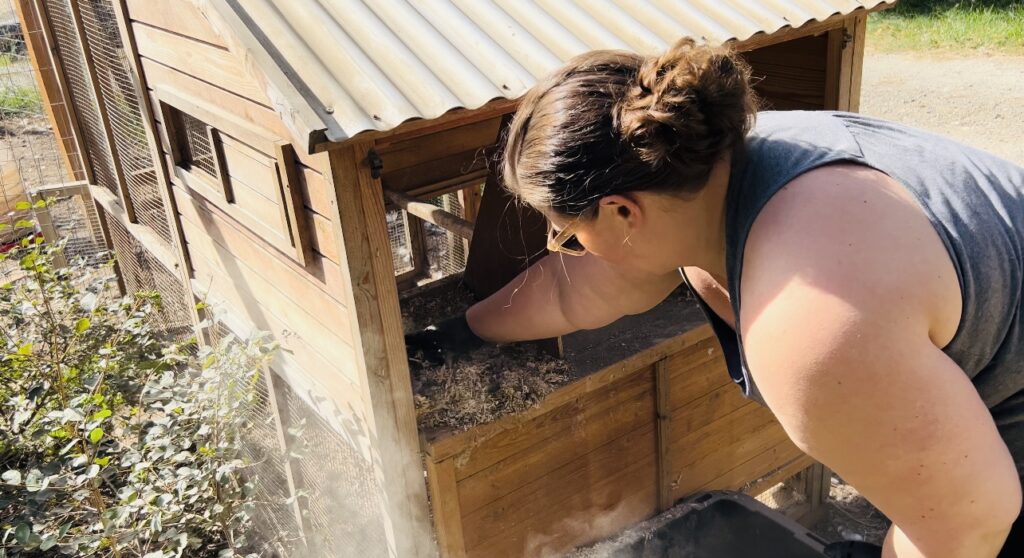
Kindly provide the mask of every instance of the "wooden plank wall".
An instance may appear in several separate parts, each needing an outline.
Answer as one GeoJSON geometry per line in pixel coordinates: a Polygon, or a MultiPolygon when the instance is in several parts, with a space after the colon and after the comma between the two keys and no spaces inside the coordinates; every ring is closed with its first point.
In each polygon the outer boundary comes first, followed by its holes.
{"type": "MultiPolygon", "coordinates": [[[[172,177],[172,188],[194,272],[194,288],[261,329],[272,332],[293,365],[292,373],[304,375],[340,408],[361,413],[364,408],[354,361],[351,325],[345,304],[347,281],[340,267],[342,260],[334,230],[328,182],[324,177],[326,155],[311,156],[298,150],[298,175],[313,251],[310,263],[304,267],[275,247],[266,229],[252,230],[187,186],[178,177],[172,177]]],[[[177,1],[127,0],[128,13],[151,98],[157,103],[155,89],[167,87],[186,94],[250,123],[271,138],[290,139],[289,134],[263,92],[259,77],[250,74],[247,64],[233,53],[231,44],[195,0],[177,1]]],[[[275,222],[280,219],[277,175],[273,165],[277,154],[260,149],[227,134],[222,134],[226,167],[231,178],[239,210],[253,217],[252,222],[275,222]]],[[[157,126],[164,155],[172,165],[161,116],[157,114],[157,126]]],[[[206,122],[216,128],[218,122],[206,122]]]]}
{"type": "Polygon", "coordinates": [[[520,556],[555,555],[613,534],[652,515],[677,500],[699,491],[721,489],[759,491],[812,464],[790,441],[768,410],[743,397],[729,378],[718,345],[706,325],[697,330],[559,390],[533,410],[474,430],[426,442],[431,482],[435,525],[444,556],[520,556]],[[658,412],[658,371],[663,377],[662,412],[658,412]],[[659,432],[659,415],[669,424],[659,432]]]}
{"type": "Polygon", "coordinates": [[[820,110],[829,107],[826,102],[826,80],[828,61],[828,33],[819,35],[799,38],[745,52],[741,54],[751,66],[755,89],[763,101],[765,109],[780,110],[820,110]]]}

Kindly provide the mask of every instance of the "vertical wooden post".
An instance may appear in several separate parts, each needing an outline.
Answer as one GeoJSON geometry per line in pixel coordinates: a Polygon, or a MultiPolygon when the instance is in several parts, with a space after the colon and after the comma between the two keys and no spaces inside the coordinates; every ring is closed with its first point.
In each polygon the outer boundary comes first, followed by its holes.
{"type": "Polygon", "coordinates": [[[658,506],[659,513],[668,509],[672,506],[672,469],[670,455],[670,399],[669,370],[667,366],[667,359],[663,358],[654,364],[654,377],[656,408],[657,458],[658,506]]]}
{"type": "Polygon", "coordinates": [[[867,22],[867,14],[857,14],[846,18],[842,26],[830,31],[828,38],[828,58],[826,76],[826,108],[854,112],[859,111],[861,84],[867,22]]]}
{"type": "Polygon", "coordinates": [[[460,506],[458,499],[457,484],[455,473],[454,458],[450,457],[436,463],[427,455],[426,460],[426,469],[432,505],[433,519],[440,553],[442,558],[464,558],[466,553],[460,506]]]}
{"type": "MultiPolygon", "coordinates": [[[[52,214],[49,207],[36,209],[34,213],[35,219],[45,242],[50,246],[54,246],[60,239],[56,232],[53,222],[52,214]]],[[[53,253],[53,267],[60,268],[66,267],[67,261],[63,251],[53,253]]],[[[34,195],[30,198],[33,203],[39,201],[43,201],[43,196],[36,196],[34,195]]]]}
{"type": "MultiPolygon", "coordinates": [[[[154,110],[142,70],[136,42],[131,27],[126,0],[112,0],[119,30],[136,96],[139,102],[143,126],[153,165],[158,187],[172,239],[171,249],[177,259],[179,276],[190,301],[194,301],[194,292],[191,282],[193,271],[170,182],[167,162],[160,147],[160,139],[155,130],[154,110]]],[[[194,329],[202,322],[195,304],[189,304],[190,316],[194,329]]],[[[205,338],[197,328],[196,335],[197,341],[205,338]]]]}
{"type": "Polygon", "coordinates": [[[352,338],[364,396],[372,413],[366,418],[373,440],[373,468],[384,491],[384,512],[391,556],[414,557],[431,555],[426,493],[411,384],[391,253],[389,249],[384,201],[379,178],[374,177],[367,159],[372,142],[352,142],[328,153],[332,184],[333,202],[338,210],[335,230],[343,263],[341,267],[351,287],[346,293],[353,324],[352,338]]]}
{"type": "Polygon", "coordinates": [[[126,179],[114,138],[109,116],[97,74],[89,43],[86,34],[79,3],[75,1],[69,2],[71,16],[75,25],[87,72],[90,86],[92,90],[97,110],[104,135],[116,180],[121,204],[127,215],[130,223],[137,222],[126,179]]]}
{"type": "Polygon", "coordinates": [[[463,208],[463,217],[469,221],[475,223],[478,215],[481,200],[482,190],[482,185],[475,185],[458,191],[459,201],[463,208]]]}
{"type": "MultiPolygon", "coordinates": [[[[101,203],[89,194],[92,201],[93,208],[97,215],[100,229],[105,247],[110,252],[114,252],[113,243],[108,224],[106,220],[106,213],[101,203]]],[[[122,271],[116,258],[113,258],[113,270],[118,286],[119,291],[122,296],[128,294],[122,271]]]]}
{"type": "Polygon", "coordinates": [[[850,52],[843,55],[850,57],[851,75],[848,90],[848,102],[845,110],[858,113],[860,104],[861,88],[867,24],[868,19],[867,14],[860,13],[852,19],[853,29],[851,33],[852,41],[847,48],[850,52]]]}
{"type": "Polygon", "coordinates": [[[62,74],[58,58],[51,50],[45,28],[44,14],[32,0],[17,0],[14,4],[23,32],[28,53],[45,110],[53,127],[65,166],[72,180],[87,180],[83,160],[79,155],[84,153],[78,132],[75,126],[73,109],[66,94],[67,89],[62,86],[62,74]]]}

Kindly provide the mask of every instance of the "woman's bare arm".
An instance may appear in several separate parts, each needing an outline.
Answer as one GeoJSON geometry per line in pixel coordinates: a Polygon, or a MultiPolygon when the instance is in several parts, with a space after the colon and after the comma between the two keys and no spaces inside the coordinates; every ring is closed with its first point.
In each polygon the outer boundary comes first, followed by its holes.
{"type": "Polygon", "coordinates": [[[661,275],[633,273],[617,269],[612,265],[592,255],[577,257],[549,254],[496,293],[469,309],[467,319],[472,330],[483,339],[493,342],[511,342],[553,337],[579,330],[602,327],[626,315],[643,312],[658,304],[682,282],[677,270],[661,275]]]}
{"type": "Polygon", "coordinates": [[[1021,507],[1021,488],[1013,460],[990,415],[967,375],[935,344],[936,330],[949,330],[948,305],[958,298],[947,289],[951,267],[937,235],[891,196],[893,186],[885,176],[825,171],[796,180],[766,206],[750,235],[744,260],[741,323],[748,363],[763,396],[797,446],[836,471],[895,522],[884,553],[887,558],[934,557],[990,558],[996,555],[1021,507]]]}

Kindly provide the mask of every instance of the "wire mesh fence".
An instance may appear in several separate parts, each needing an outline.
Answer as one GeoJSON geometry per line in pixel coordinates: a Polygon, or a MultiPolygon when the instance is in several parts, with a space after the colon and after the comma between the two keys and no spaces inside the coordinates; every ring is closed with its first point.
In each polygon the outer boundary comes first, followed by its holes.
{"type": "Polygon", "coordinates": [[[118,160],[122,168],[132,207],[139,222],[151,228],[169,245],[172,241],[168,218],[160,192],[160,186],[144,125],[141,107],[111,0],[79,0],[82,26],[97,76],[97,82],[109,122],[118,160]]]}
{"type": "Polygon", "coordinates": [[[307,544],[311,556],[358,556],[364,558],[387,557],[387,536],[384,529],[385,521],[382,515],[383,490],[373,473],[371,465],[351,442],[341,435],[292,389],[281,382],[281,412],[290,428],[294,470],[301,491],[307,544]]]}
{"type": "MultiPolygon", "coordinates": [[[[420,285],[447,277],[462,272],[465,268],[468,255],[468,241],[438,226],[410,215],[403,210],[393,209],[387,212],[387,228],[393,263],[396,276],[409,278],[405,282],[407,286],[420,285]]],[[[460,200],[463,191],[455,191],[425,200],[425,201],[459,217],[466,218],[466,213],[460,200]]]]}
{"type": "Polygon", "coordinates": [[[74,108],[81,126],[83,143],[97,184],[106,188],[116,195],[119,191],[116,174],[110,150],[101,121],[96,97],[93,90],[87,63],[77,28],[75,24],[69,0],[45,0],[44,3],[52,35],[68,89],[67,93],[74,108]]]}
{"type": "Polygon", "coordinates": [[[177,275],[167,268],[155,257],[117,219],[104,214],[105,223],[110,233],[112,247],[115,253],[121,278],[128,293],[157,291],[161,295],[162,307],[159,313],[161,333],[168,338],[180,342],[187,342],[194,334],[191,307],[193,298],[185,289],[177,275]]]}
{"type": "MultiPolygon", "coordinates": [[[[50,227],[48,242],[61,237],[66,239],[64,255],[68,260],[80,257],[96,260],[105,249],[91,201],[84,199],[80,189],[62,187],[74,184],[73,172],[69,165],[71,160],[78,161],[78,153],[72,151],[63,156],[59,146],[63,138],[57,137],[46,111],[63,110],[63,99],[47,100],[40,89],[40,74],[45,71],[53,72],[52,60],[37,53],[35,68],[30,53],[27,32],[41,33],[40,18],[32,3],[21,3],[21,18],[27,23],[22,29],[14,0],[0,0],[0,223],[6,225],[0,232],[0,250],[6,250],[26,236],[43,234],[43,225],[50,227]],[[43,210],[28,208],[30,202],[51,198],[51,205],[43,210]],[[36,228],[13,227],[17,221],[36,221],[36,228]],[[45,193],[52,190],[60,193],[55,198],[45,193]]],[[[4,262],[5,277],[16,267],[16,262],[4,262]]]]}

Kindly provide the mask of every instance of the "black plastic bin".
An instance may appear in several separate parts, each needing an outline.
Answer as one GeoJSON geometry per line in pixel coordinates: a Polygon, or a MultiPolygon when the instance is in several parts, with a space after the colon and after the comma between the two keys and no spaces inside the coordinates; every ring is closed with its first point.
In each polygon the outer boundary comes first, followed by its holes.
{"type": "Polygon", "coordinates": [[[706,493],[695,497],[615,538],[575,552],[571,556],[582,558],[658,558],[662,557],[685,558],[823,558],[825,543],[794,521],[746,495],[735,493],[706,493]]]}

